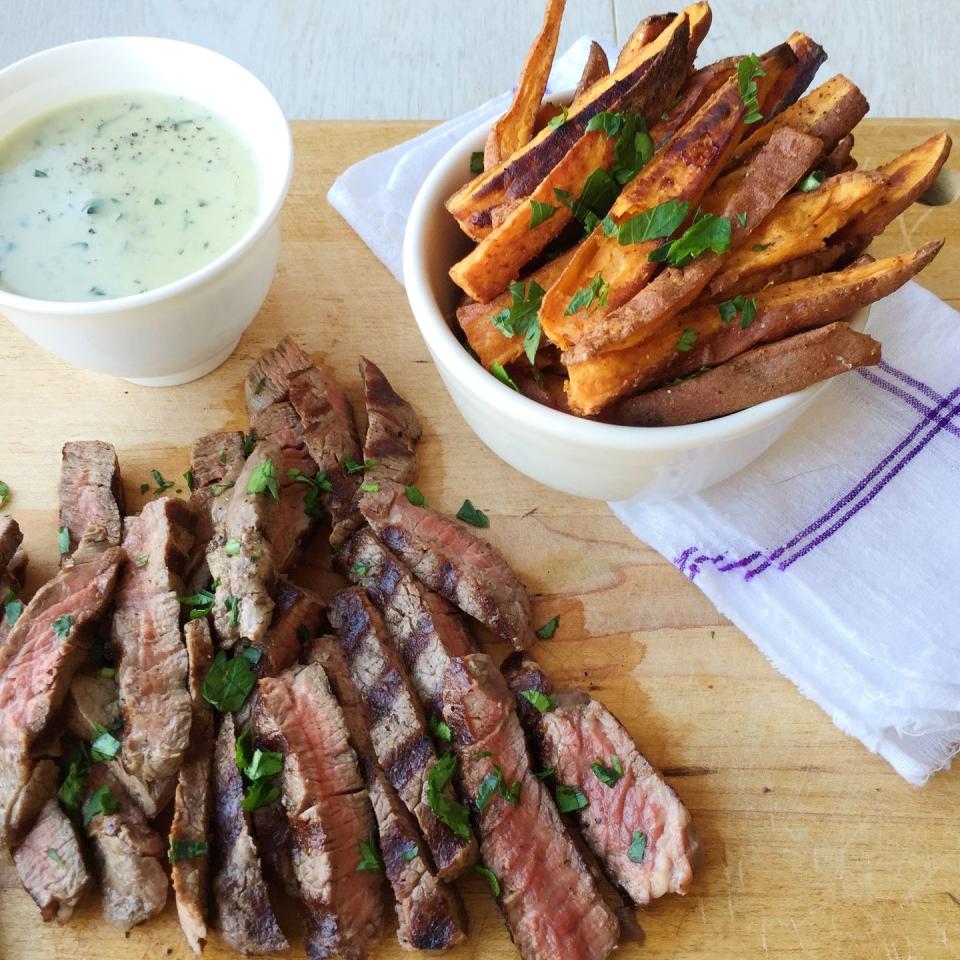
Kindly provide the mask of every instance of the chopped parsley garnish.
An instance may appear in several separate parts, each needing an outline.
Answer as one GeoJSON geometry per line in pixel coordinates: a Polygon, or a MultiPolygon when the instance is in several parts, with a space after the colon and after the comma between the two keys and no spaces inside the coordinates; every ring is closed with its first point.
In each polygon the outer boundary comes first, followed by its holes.
{"type": "Polygon", "coordinates": [[[352,475],[363,471],[377,464],[377,460],[373,458],[369,459],[365,459],[362,463],[358,463],[353,457],[348,455],[343,459],[343,467],[348,475],[352,475]]]}
{"type": "Polygon", "coordinates": [[[0,481],[0,509],[8,502],[10,495],[10,489],[8,484],[4,481],[0,481]]]}
{"type": "Polygon", "coordinates": [[[599,780],[605,785],[612,789],[622,776],[623,772],[621,763],[618,756],[614,755],[609,766],[604,765],[601,759],[595,760],[591,765],[591,769],[599,780]]]}
{"type": "Polygon", "coordinates": [[[495,362],[490,365],[490,371],[496,378],[516,392],[519,392],[517,385],[508,374],[503,364],[495,362]]]}
{"type": "Polygon", "coordinates": [[[479,812],[485,810],[493,796],[498,794],[507,802],[515,805],[519,802],[520,790],[520,782],[516,781],[512,785],[508,785],[505,781],[502,770],[499,766],[495,766],[494,771],[483,778],[475,798],[475,804],[479,812]]]}
{"type": "Polygon", "coordinates": [[[36,178],[47,178],[48,174],[44,171],[39,169],[35,169],[33,175],[36,178]]]}
{"type": "Polygon", "coordinates": [[[470,171],[474,174],[481,174],[484,170],[484,158],[483,151],[475,151],[471,153],[470,162],[470,171]]]}
{"type": "Polygon", "coordinates": [[[740,226],[745,226],[747,222],[748,218],[748,211],[743,211],[735,214],[737,221],[740,226]]]}
{"type": "Polygon", "coordinates": [[[718,310],[723,323],[728,324],[732,322],[739,313],[741,319],[741,328],[746,329],[751,325],[755,317],[757,310],[756,300],[739,295],[730,300],[724,301],[718,304],[718,310]]]}
{"type": "Polygon", "coordinates": [[[219,455],[218,460],[221,465],[225,465],[227,462],[227,453],[224,449],[219,455]]]}
{"type": "Polygon", "coordinates": [[[249,780],[255,781],[274,776],[283,770],[283,754],[275,751],[264,751],[257,748],[253,753],[252,757],[244,772],[249,780]]]}
{"type": "Polygon", "coordinates": [[[647,842],[647,838],[644,832],[638,830],[633,833],[632,840],[628,850],[628,857],[632,862],[641,863],[644,858],[647,842]]]}
{"type": "Polygon", "coordinates": [[[107,815],[116,813],[121,806],[108,785],[104,784],[90,797],[84,808],[83,822],[84,826],[88,825],[95,816],[102,814],[107,815]]]}
{"type": "Polygon", "coordinates": [[[620,185],[612,173],[599,167],[588,176],[578,196],[573,200],[571,192],[560,188],[554,188],[554,194],[557,200],[569,207],[574,218],[583,223],[586,231],[591,232],[600,221],[609,211],[620,192],[620,185]]]}
{"type": "Polygon", "coordinates": [[[489,886],[491,891],[495,897],[499,897],[501,890],[500,884],[496,876],[492,871],[485,867],[480,865],[475,865],[473,869],[478,874],[486,880],[489,886]]]}
{"type": "Polygon", "coordinates": [[[752,246],[752,250],[758,252],[765,250],[771,246],[771,243],[757,243],[752,246]]]}
{"type": "Polygon", "coordinates": [[[383,862],[380,855],[375,834],[371,833],[369,839],[359,839],[358,844],[360,855],[360,860],[356,868],[357,871],[379,871],[383,869],[383,862]]]}
{"type": "Polygon", "coordinates": [[[99,673],[102,678],[107,679],[111,679],[115,677],[117,672],[115,667],[109,666],[101,667],[99,673]]]}
{"type": "Polygon", "coordinates": [[[473,763],[491,756],[492,755],[490,751],[478,751],[470,756],[469,758],[473,763]]]}
{"type": "Polygon", "coordinates": [[[208,856],[208,841],[201,841],[187,840],[171,837],[168,853],[168,862],[173,863],[208,856]]]}
{"type": "Polygon", "coordinates": [[[106,761],[115,758],[121,749],[121,742],[105,727],[99,723],[94,725],[97,736],[92,741],[90,750],[92,759],[96,762],[106,761]]]}
{"type": "Polygon", "coordinates": [[[536,636],[541,639],[551,639],[554,635],[559,625],[560,619],[559,615],[552,618],[535,631],[536,636]]]}
{"type": "Polygon", "coordinates": [[[65,641],[69,635],[73,624],[73,617],[68,614],[63,614],[55,619],[52,625],[53,631],[60,641],[65,641]]]}
{"type": "Polygon", "coordinates": [[[211,613],[215,598],[215,594],[210,590],[200,590],[195,594],[187,596],[178,596],[178,600],[182,605],[192,608],[188,619],[193,620],[200,619],[207,616],[211,613]]]}
{"type": "Polygon", "coordinates": [[[231,595],[226,598],[225,603],[225,607],[228,613],[228,626],[235,629],[239,623],[239,602],[237,597],[231,595]]]}
{"type": "Polygon", "coordinates": [[[413,505],[421,507],[427,507],[427,500],[421,491],[415,485],[409,485],[405,487],[405,494],[408,501],[413,505]]]}
{"type": "MultiPolygon", "coordinates": [[[[333,491],[333,484],[327,479],[325,471],[320,471],[312,477],[308,476],[298,469],[292,468],[287,470],[287,476],[294,481],[307,484],[309,488],[306,493],[304,501],[304,510],[307,516],[316,519],[322,517],[322,511],[319,505],[319,494],[333,491]]],[[[345,462],[348,473],[355,472],[351,470],[348,462],[356,463],[348,457],[345,462]]]]}
{"type": "Polygon", "coordinates": [[[545,780],[555,775],[557,768],[555,764],[554,766],[538,772],[534,772],[534,776],[541,781],[545,780]]]}
{"type": "Polygon", "coordinates": [[[245,457],[249,457],[258,443],[259,439],[255,431],[253,431],[245,436],[242,445],[242,452],[245,457]]]}
{"type": "Polygon", "coordinates": [[[254,388],[254,394],[259,395],[265,387],[267,380],[265,376],[259,379],[256,384],[254,388]]]}
{"type": "Polygon", "coordinates": [[[360,489],[364,492],[370,493],[374,493],[379,492],[380,488],[379,483],[373,482],[365,482],[361,484],[360,489]]]}
{"type": "Polygon", "coordinates": [[[810,192],[818,188],[827,178],[825,173],[821,170],[813,170],[802,179],[796,186],[796,191],[805,193],[810,192]]]}
{"type": "Polygon", "coordinates": [[[156,494],[161,494],[166,490],[174,486],[174,482],[165,480],[159,471],[155,469],[151,470],[151,475],[156,485],[154,492],[156,494]]]}
{"type": "Polygon", "coordinates": [[[563,813],[571,812],[582,809],[588,806],[588,801],[580,789],[576,786],[562,784],[558,784],[556,788],[556,798],[558,809],[563,813]]]}
{"type": "Polygon", "coordinates": [[[249,477],[247,485],[247,492],[253,494],[261,494],[267,492],[279,503],[280,493],[275,464],[271,459],[265,458],[254,468],[249,477]]]}
{"type": "Polygon", "coordinates": [[[429,718],[429,727],[431,734],[435,737],[448,743],[452,741],[452,731],[449,725],[435,714],[431,714],[429,718]]]}
{"type": "Polygon", "coordinates": [[[606,305],[609,292],[609,284],[604,281],[601,274],[597,273],[586,286],[575,292],[565,311],[565,315],[571,316],[582,310],[588,309],[595,305],[606,305]]]}
{"type": "Polygon", "coordinates": [[[80,812],[90,771],[90,760],[84,744],[79,750],[75,751],[70,759],[65,777],[57,792],[58,798],[65,808],[73,813],[80,812]]]}
{"type": "Polygon", "coordinates": [[[683,222],[689,211],[690,203],[672,198],[621,223],[617,229],[617,234],[620,245],[629,245],[670,236],[683,222]]]}
{"type": "Polygon", "coordinates": [[[140,494],[144,494],[149,491],[150,487],[149,483],[141,483],[139,488],[140,494]]]}
{"type": "Polygon", "coordinates": [[[750,54],[740,60],[737,64],[737,76],[740,95],[745,108],[744,124],[748,125],[758,122],[763,118],[759,110],[758,92],[756,79],[766,75],[756,54],[750,54]]]}
{"type": "Polygon", "coordinates": [[[65,867],[65,862],[61,856],[55,848],[51,847],[45,851],[48,858],[54,862],[57,865],[61,867],[65,867]]]}
{"type": "Polygon", "coordinates": [[[272,783],[267,779],[262,779],[253,782],[248,789],[242,802],[243,811],[250,812],[272,803],[280,797],[281,791],[279,785],[272,783]]]}
{"type": "Polygon", "coordinates": [[[472,526],[479,528],[488,528],[490,524],[488,516],[483,511],[476,508],[469,499],[465,499],[456,516],[460,520],[472,526]]]}
{"type": "Polygon", "coordinates": [[[70,533],[68,527],[64,526],[58,528],[57,535],[59,553],[62,556],[70,552],[70,533]]]}
{"type": "Polygon", "coordinates": [[[557,704],[553,699],[543,692],[536,690],[525,690],[520,692],[520,695],[540,713],[543,714],[551,712],[556,708],[557,704]]]}
{"type": "Polygon", "coordinates": [[[622,186],[630,182],[650,160],[654,153],[654,144],[648,133],[644,119],[638,114],[628,114],[615,146],[615,159],[612,173],[617,183],[622,186]]]}
{"type": "Polygon", "coordinates": [[[563,125],[568,120],[569,110],[567,106],[561,106],[561,112],[550,119],[547,124],[547,127],[551,129],[556,129],[563,125]]]}
{"type": "Polygon", "coordinates": [[[221,650],[217,654],[201,686],[201,693],[205,701],[221,712],[234,712],[240,709],[257,681],[257,675],[248,656],[241,654],[230,658],[225,651],[221,650]]]}
{"type": "Polygon", "coordinates": [[[529,229],[534,229],[553,216],[558,211],[559,207],[540,201],[530,200],[531,214],[531,220],[529,229]]]}
{"type": "Polygon", "coordinates": [[[418,846],[414,846],[408,848],[401,853],[401,858],[404,863],[408,863],[415,859],[419,854],[419,850],[418,846]]]}
{"type": "Polygon", "coordinates": [[[525,352],[530,363],[534,364],[536,353],[540,343],[541,331],[538,313],[546,290],[534,280],[530,280],[529,284],[518,281],[508,285],[512,300],[510,308],[505,308],[492,317],[493,326],[506,337],[523,336],[525,352]]]}
{"type": "Polygon", "coordinates": [[[24,604],[14,596],[12,591],[8,590],[4,603],[4,615],[9,627],[14,626],[24,610],[24,604]]]}
{"type": "Polygon", "coordinates": [[[692,349],[698,337],[697,331],[691,328],[686,328],[682,333],[674,348],[680,352],[687,352],[692,349]]]}
{"type": "Polygon", "coordinates": [[[226,554],[230,556],[235,556],[240,554],[241,550],[241,545],[238,539],[234,538],[230,538],[226,542],[223,549],[226,554]]]}
{"type": "Polygon", "coordinates": [[[183,474],[185,480],[190,491],[194,491],[195,487],[195,481],[192,469],[188,468],[183,474]]]}
{"type": "Polygon", "coordinates": [[[361,577],[366,576],[370,569],[371,565],[367,563],[356,562],[351,569],[351,572],[357,576],[361,577]]]}
{"type": "Polygon", "coordinates": [[[447,751],[435,764],[428,775],[427,800],[434,814],[456,834],[463,839],[469,840],[471,836],[469,824],[469,813],[467,807],[444,793],[452,779],[457,767],[457,758],[451,751],[447,751]]]}
{"type": "Polygon", "coordinates": [[[681,267],[709,250],[719,254],[726,252],[730,245],[732,226],[730,220],[724,217],[698,211],[691,226],[676,239],[659,247],[649,254],[649,261],[664,262],[671,266],[681,267]]]}
{"type": "Polygon", "coordinates": [[[213,496],[217,497],[227,490],[232,489],[235,485],[235,480],[222,483],[213,483],[210,488],[213,496]]]}

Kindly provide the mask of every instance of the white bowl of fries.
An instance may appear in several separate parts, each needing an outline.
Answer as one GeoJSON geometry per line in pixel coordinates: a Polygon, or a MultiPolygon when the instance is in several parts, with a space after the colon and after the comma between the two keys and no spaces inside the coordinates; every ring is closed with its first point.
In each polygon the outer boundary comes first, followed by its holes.
{"type": "MultiPolygon", "coordinates": [[[[880,345],[862,333],[871,303],[903,284],[937,254],[938,243],[877,262],[864,253],[871,239],[931,184],[949,152],[949,137],[932,138],[876,171],[860,172],[850,154],[851,130],[867,110],[866,99],[846,77],[834,77],[793,110],[789,108],[824,58],[823,50],[801,33],[764,55],[688,71],[693,56],[676,58],[678,26],[695,50],[709,23],[709,8],[701,3],[658,21],[659,34],[638,30],[604,80],[605,61],[592,85],[541,103],[542,87],[530,82],[530,56],[517,91],[533,88],[541,125],[490,156],[510,114],[467,135],[442,158],[423,184],[410,213],[404,243],[404,277],[411,309],[448,392],[473,431],[498,456],[527,476],[566,493],[602,500],[663,499],[697,492],[732,476],[766,451],[829,385],[829,377],[879,359],[880,345]],[[590,103],[626,79],[644,55],[681,74],[654,96],[645,113],[666,122],[675,106],[675,127],[665,140],[650,120],[651,147],[645,157],[627,118],[590,125],[590,103]],[[718,124],[739,122],[731,147],[700,189],[672,176],[671,145],[722,138],[718,124]],[[581,217],[576,204],[588,196],[587,171],[599,172],[597,160],[632,164],[612,205],[581,217]],[[725,229],[727,242],[690,251],[699,225],[725,229]],[[692,93],[697,76],[723,68],[708,94],[692,93]],[[757,85],[745,93],[743,60],[750,60],[757,85]],[[487,148],[486,169],[476,177],[475,156],[487,148]],[[671,193],[652,193],[649,182],[668,183],[671,193]],[[626,129],[637,151],[620,151],[626,129]],[[526,193],[508,193],[522,181],[526,193]],[[603,139],[618,137],[614,151],[603,139]]],[[[533,49],[543,51],[544,32],[533,49]]]]}

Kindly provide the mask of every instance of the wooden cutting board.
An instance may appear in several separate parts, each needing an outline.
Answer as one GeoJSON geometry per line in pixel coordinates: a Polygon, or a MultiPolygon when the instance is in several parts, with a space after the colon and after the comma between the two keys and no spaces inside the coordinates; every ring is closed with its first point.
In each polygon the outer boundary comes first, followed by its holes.
{"type": "MultiPolygon", "coordinates": [[[[154,390],[71,368],[40,350],[5,321],[0,321],[3,397],[0,474],[14,492],[7,510],[21,522],[32,557],[31,588],[50,575],[56,564],[56,505],[61,444],[68,439],[101,438],[118,447],[131,511],[144,502],[138,488],[153,467],[179,482],[193,438],[212,430],[246,426],[240,383],[252,359],[286,333],[331,361],[356,401],[359,397],[356,361],[361,352],[378,362],[425,421],[419,484],[433,506],[453,513],[467,496],[491,516],[490,538],[514,565],[533,593],[538,623],[560,614],[560,630],[534,652],[558,686],[584,686],[620,717],[651,761],[663,769],[691,810],[706,849],[706,863],[689,897],[665,899],[640,914],[647,945],[623,947],[618,956],[656,958],[940,958],[960,954],[960,768],[936,777],[923,789],[911,787],[801,695],[675,568],[623,528],[603,503],[580,500],[539,487],[492,456],[467,429],[440,384],[398,284],[324,200],[333,178],[349,164],[427,129],[424,123],[295,123],[296,173],[285,211],[281,265],[266,304],[228,363],[201,380],[178,388],[154,390]]],[[[190,956],[179,932],[172,898],[162,918],[124,935],[103,923],[93,897],[65,929],[44,924],[8,865],[0,865],[0,958],[99,960],[190,956]]],[[[960,305],[960,222],[954,205],[914,207],[875,244],[881,255],[945,236],[949,245],[920,280],[953,305],[960,305]]],[[[510,958],[516,955],[483,880],[472,875],[459,883],[470,915],[471,937],[451,958],[510,958]]],[[[958,121],[868,120],[857,133],[857,156],[873,166],[945,127],[958,139],[958,121]]],[[[391,920],[375,958],[400,958],[391,920]]],[[[214,937],[205,954],[212,959],[229,956],[214,937]]],[[[305,582],[324,579],[317,561],[304,571],[305,582]]],[[[960,180],[960,155],[953,156],[948,179],[960,180]]],[[[488,642],[487,649],[501,657],[505,649],[488,642]]]]}

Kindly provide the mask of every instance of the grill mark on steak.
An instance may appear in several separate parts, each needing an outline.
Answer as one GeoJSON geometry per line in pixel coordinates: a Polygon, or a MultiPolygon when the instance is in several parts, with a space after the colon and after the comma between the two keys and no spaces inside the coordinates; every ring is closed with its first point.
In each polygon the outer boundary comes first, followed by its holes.
{"type": "Polygon", "coordinates": [[[391,639],[398,650],[417,694],[425,707],[438,717],[442,715],[442,695],[443,677],[451,658],[473,652],[474,646],[460,615],[445,599],[423,587],[404,564],[382,544],[371,530],[364,528],[355,533],[337,556],[337,562],[347,577],[363,587],[382,615],[391,639]]]}
{"type": "Polygon", "coordinates": [[[64,568],[37,591],[0,648],[0,846],[19,841],[56,785],[46,795],[31,782],[35,764],[30,753],[63,702],[74,673],[88,651],[91,631],[110,603],[124,555],[119,547],[112,547],[64,568]],[[63,615],[71,616],[69,630],[62,639],[53,624],[63,615]]]}
{"type": "Polygon", "coordinates": [[[242,808],[244,793],[243,780],[236,764],[236,737],[233,717],[228,714],[222,716],[214,750],[214,805],[215,869],[212,887],[216,927],[229,947],[243,954],[279,954],[289,949],[289,945],[279,926],[270,903],[267,887],[263,879],[261,865],[252,836],[249,816],[242,808]]]}
{"type": "Polygon", "coordinates": [[[291,668],[275,678],[262,678],[255,712],[258,743],[283,752],[283,800],[293,836],[293,863],[306,915],[308,957],[364,958],[381,927],[380,876],[374,871],[359,871],[360,842],[375,837],[375,826],[370,800],[359,771],[357,756],[349,740],[345,718],[319,662],[291,668]]]}
{"type": "Polygon", "coordinates": [[[413,950],[431,950],[446,949],[464,941],[466,934],[466,919],[461,900],[455,890],[438,881],[427,848],[413,818],[378,764],[370,733],[371,723],[359,693],[351,678],[348,664],[336,637],[326,636],[313,641],[308,656],[309,660],[322,665],[343,713],[350,739],[359,756],[361,773],[367,785],[378,828],[381,852],[387,877],[393,891],[398,923],[397,937],[403,948],[413,950]]]}
{"type": "Polygon", "coordinates": [[[88,526],[102,527],[105,532],[105,542],[116,547],[121,541],[124,510],[124,494],[117,455],[113,445],[98,440],[68,442],[63,446],[59,499],[60,507],[59,526],[68,528],[71,549],[62,555],[61,562],[78,546],[88,526]]]}
{"type": "Polygon", "coordinates": [[[413,482],[417,467],[414,447],[422,433],[422,427],[412,406],[396,393],[379,367],[368,359],[360,357],[359,367],[364,386],[364,395],[368,421],[364,445],[364,459],[377,461],[365,471],[365,480],[375,482],[393,481],[405,485],[413,482]]]}
{"type": "MultiPolygon", "coordinates": [[[[629,734],[607,709],[583,692],[552,693],[558,707],[543,715],[527,705],[521,708],[545,768],[556,767],[557,782],[578,786],[590,804],[576,814],[580,830],[611,882],[639,906],[668,893],[687,893],[701,853],[690,815],[675,792],[640,753],[629,734]],[[616,755],[624,772],[612,788],[602,783],[590,767],[596,760],[609,767],[616,755]],[[634,833],[639,830],[647,839],[642,863],[633,862],[627,855],[634,833]]],[[[520,691],[535,689],[550,694],[550,687],[536,661],[516,653],[505,662],[502,669],[520,705],[526,704],[520,691]]]]}
{"type": "Polygon", "coordinates": [[[114,814],[98,814],[92,817],[86,827],[86,833],[91,842],[98,869],[103,895],[102,910],[105,921],[125,931],[158,915],[164,908],[167,896],[168,881],[160,860],[165,851],[163,840],[147,823],[142,813],[118,781],[102,763],[92,767],[87,786],[88,801],[100,786],[107,785],[120,807],[114,814]]]}
{"type": "MultiPolygon", "coordinates": [[[[335,595],[328,611],[329,621],[336,631],[353,681],[366,707],[371,723],[371,738],[378,761],[406,807],[417,820],[441,879],[453,878],[473,863],[476,855],[476,840],[460,838],[434,814],[427,799],[428,777],[437,759],[423,711],[397,652],[388,638],[383,621],[361,588],[355,587],[335,595]]],[[[448,795],[455,800],[453,790],[448,786],[448,795]]]]}
{"type": "Polygon", "coordinates": [[[55,798],[51,798],[44,805],[33,827],[22,844],[14,850],[13,857],[21,883],[40,909],[44,921],[67,922],[91,882],[83,856],[79,837],[70,819],[64,814],[55,798]]]}
{"type": "Polygon", "coordinates": [[[201,690],[203,680],[212,663],[214,653],[208,622],[200,619],[187,622],[184,630],[189,666],[189,690],[192,718],[188,750],[179,771],[170,833],[171,847],[175,840],[208,843],[208,853],[192,858],[175,860],[171,865],[171,877],[181,929],[190,949],[198,955],[202,952],[207,935],[208,892],[212,759],[214,740],[212,710],[203,698],[201,690]]]}
{"type": "Polygon", "coordinates": [[[270,492],[252,493],[247,490],[251,476],[264,462],[271,461],[279,484],[284,459],[279,445],[271,441],[259,441],[241,470],[225,510],[222,526],[211,541],[207,554],[208,565],[212,576],[218,583],[213,611],[214,625],[222,647],[231,648],[241,639],[259,646],[269,628],[274,608],[273,593],[277,576],[270,537],[279,513],[279,505],[270,492]],[[239,551],[232,555],[226,553],[226,543],[237,541],[239,551]],[[232,616],[227,602],[230,597],[236,600],[236,613],[232,616]]]}
{"type": "Polygon", "coordinates": [[[501,882],[500,905],[515,944],[524,958],[567,960],[608,957],[620,937],[617,919],[605,903],[588,868],[567,831],[548,789],[532,774],[524,737],[514,706],[514,697],[490,658],[482,653],[454,659],[446,675],[444,690],[444,719],[452,727],[464,790],[475,798],[483,779],[499,767],[506,784],[519,783],[519,797],[516,805],[496,794],[478,815],[482,860],[501,882]]]}
{"type": "Polygon", "coordinates": [[[116,658],[119,699],[124,720],[121,759],[124,769],[143,784],[154,797],[168,792],[188,746],[191,723],[191,705],[187,688],[188,662],[180,624],[180,593],[193,542],[192,513],[184,501],[165,497],[147,503],[139,516],[127,520],[123,547],[131,558],[118,585],[112,627],[112,642],[116,658]]]}
{"type": "Polygon", "coordinates": [[[505,560],[492,546],[469,531],[466,526],[427,507],[419,507],[409,502],[403,487],[393,484],[383,484],[378,492],[365,494],[360,501],[360,509],[383,543],[403,560],[417,578],[471,616],[485,624],[517,649],[524,649],[535,641],[527,592],[505,560]]]}

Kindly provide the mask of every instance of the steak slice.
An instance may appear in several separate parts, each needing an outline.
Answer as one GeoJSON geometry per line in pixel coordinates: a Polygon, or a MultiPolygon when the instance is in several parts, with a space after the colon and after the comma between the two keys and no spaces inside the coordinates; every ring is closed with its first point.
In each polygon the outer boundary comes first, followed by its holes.
{"type": "Polygon", "coordinates": [[[356,754],[350,744],[345,720],[321,665],[316,663],[292,668],[274,678],[261,678],[256,710],[257,741],[283,753],[283,799],[293,834],[293,861],[306,916],[308,957],[364,958],[380,930],[382,915],[379,873],[359,868],[362,854],[361,842],[375,843],[375,826],[370,800],[359,773],[356,754]]]}
{"type": "Polygon", "coordinates": [[[23,843],[14,850],[13,857],[21,883],[40,908],[44,921],[67,922],[91,882],[84,860],[79,838],[72,822],[62,811],[56,798],[50,798],[43,807],[35,823],[23,843]]]}
{"type": "Polygon", "coordinates": [[[409,501],[403,487],[396,484],[381,484],[378,492],[364,494],[360,501],[360,509],[383,543],[403,560],[418,579],[471,616],[490,627],[495,633],[518,649],[524,649],[535,641],[527,592],[505,560],[492,546],[469,531],[466,526],[427,507],[416,506],[409,501]]]}
{"type": "Polygon", "coordinates": [[[121,758],[125,771],[144,784],[149,794],[156,797],[169,793],[171,781],[177,774],[190,738],[191,706],[187,685],[188,663],[180,623],[179,598],[193,543],[192,514],[186,502],[167,496],[147,503],[139,516],[127,519],[124,546],[130,560],[118,585],[112,627],[112,641],[116,658],[119,699],[124,721],[121,758]]]}
{"type": "Polygon", "coordinates": [[[0,648],[0,846],[20,840],[55,787],[55,778],[48,794],[39,788],[45,778],[34,779],[32,749],[63,702],[74,673],[88,651],[91,631],[110,603],[124,555],[120,547],[113,547],[63,569],[37,591],[0,648]]]}
{"type": "Polygon", "coordinates": [[[238,478],[225,511],[221,532],[215,535],[208,549],[207,557],[210,573],[218,583],[213,611],[214,624],[222,647],[231,648],[241,639],[252,645],[260,645],[269,628],[274,608],[273,593],[276,575],[270,537],[279,512],[279,499],[274,497],[267,486],[260,492],[252,492],[249,487],[270,474],[279,498],[279,481],[283,467],[283,457],[279,445],[272,441],[259,441],[247,460],[238,478]]]}
{"type": "Polygon", "coordinates": [[[70,441],[63,446],[59,497],[60,513],[59,525],[69,530],[70,550],[63,553],[64,558],[78,546],[88,526],[102,527],[106,534],[105,541],[110,545],[118,545],[121,541],[124,510],[124,494],[117,455],[113,445],[100,441],[70,441]]]}
{"type": "Polygon", "coordinates": [[[201,686],[213,659],[213,647],[207,620],[188,621],[184,629],[189,666],[189,687],[192,715],[188,750],[179,771],[170,836],[171,876],[181,928],[191,950],[198,955],[202,952],[207,937],[209,841],[212,760],[214,740],[212,711],[201,695],[201,686]]]}
{"type": "Polygon", "coordinates": [[[359,366],[364,385],[364,395],[368,421],[364,445],[364,457],[367,462],[376,461],[365,471],[365,480],[375,482],[392,481],[403,485],[412,484],[416,474],[415,445],[421,436],[422,428],[415,412],[408,402],[397,394],[379,367],[367,359],[361,356],[359,366]]]}
{"type": "MultiPolygon", "coordinates": [[[[461,836],[437,816],[427,798],[430,773],[438,760],[424,713],[398,654],[388,636],[382,619],[361,588],[355,587],[335,595],[328,611],[329,621],[336,631],[353,681],[367,709],[372,743],[378,761],[406,807],[416,818],[441,879],[452,878],[473,864],[476,857],[476,842],[472,834],[461,836]]],[[[457,799],[449,785],[445,792],[451,802],[457,799]]]]}
{"type": "Polygon", "coordinates": [[[566,828],[546,786],[532,773],[523,733],[514,706],[514,698],[489,656],[475,654],[454,660],[446,674],[444,690],[444,718],[453,731],[464,790],[476,799],[486,778],[500,784],[478,815],[482,860],[498,880],[501,892],[498,899],[514,942],[524,958],[571,960],[608,957],[617,944],[620,929],[616,918],[603,899],[588,868],[566,828]]]}
{"type": "Polygon", "coordinates": [[[459,613],[443,598],[423,586],[403,563],[383,545],[368,527],[355,533],[337,556],[337,562],[350,579],[363,587],[382,615],[391,639],[399,652],[414,688],[423,705],[439,719],[442,715],[443,705],[442,696],[443,678],[451,658],[466,655],[474,651],[474,645],[459,613]]]}
{"type": "Polygon", "coordinates": [[[274,404],[288,400],[290,382],[298,374],[311,368],[314,364],[312,358],[307,354],[289,337],[285,337],[273,348],[265,352],[257,359],[248,372],[244,386],[246,407],[251,418],[274,404]]]}
{"type": "Polygon", "coordinates": [[[301,648],[306,639],[316,636],[320,629],[326,604],[319,595],[308,589],[282,578],[277,581],[273,622],[263,641],[258,647],[262,655],[257,665],[259,676],[273,676],[292,666],[298,661],[301,648]]]}
{"type": "Polygon", "coordinates": [[[605,707],[579,690],[551,695],[557,707],[541,714],[519,695],[532,690],[550,694],[550,688],[538,664],[528,657],[515,653],[503,666],[503,672],[523,711],[524,721],[533,736],[544,768],[556,768],[557,782],[579,788],[589,804],[576,813],[581,832],[613,884],[623,891],[637,906],[669,893],[687,893],[701,851],[689,814],[673,789],[639,752],[630,735],[605,707]],[[613,784],[606,785],[592,767],[595,762],[608,769],[600,773],[613,784]],[[617,776],[614,762],[623,772],[617,776]]]}
{"type": "Polygon", "coordinates": [[[165,852],[162,837],[149,827],[140,809],[104,764],[93,764],[87,786],[88,798],[85,806],[86,832],[92,843],[94,855],[98,865],[103,896],[103,916],[108,923],[126,930],[158,915],[166,904],[168,881],[160,859],[165,852]],[[91,815],[90,801],[96,791],[106,785],[118,806],[116,812],[91,815]]]}
{"type": "Polygon", "coordinates": [[[361,773],[367,785],[377,823],[381,851],[387,877],[393,891],[398,921],[397,938],[402,947],[409,950],[432,950],[447,949],[464,941],[466,937],[466,918],[462,903],[457,892],[437,879],[418,827],[379,765],[369,731],[371,726],[366,708],[350,675],[349,667],[336,637],[323,636],[312,643],[309,659],[322,665],[343,713],[351,741],[358,753],[361,773]]]}
{"type": "Polygon", "coordinates": [[[0,520],[0,575],[5,572],[21,545],[23,536],[19,526],[14,519],[3,516],[0,520]]]}
{"type": "Polygon", "coordinates": [[[21,591],[28,560],[27,554],[22,547],[22,534],[18,525],[12,518],[0,518],[0,647],[2,647],[9,632],[22,610],[22,606],[17,606],[17,596],[21,591]],[[6,606],[13,603],[8,612],[6,606]]]}
{"type": "Polygon", "coordinates": [[[279,954],[289,950],[289,945],[275,917],[263,877],[261,863],[253,840],[249,815],[242,808],[244,789],[242,777],[236,762],[236,735],[232,715],[222,716],[214,750],[214,809],[215,869],[212,886],[216,925],[224,940],[230,948],[243,954],[279,954]]]}

